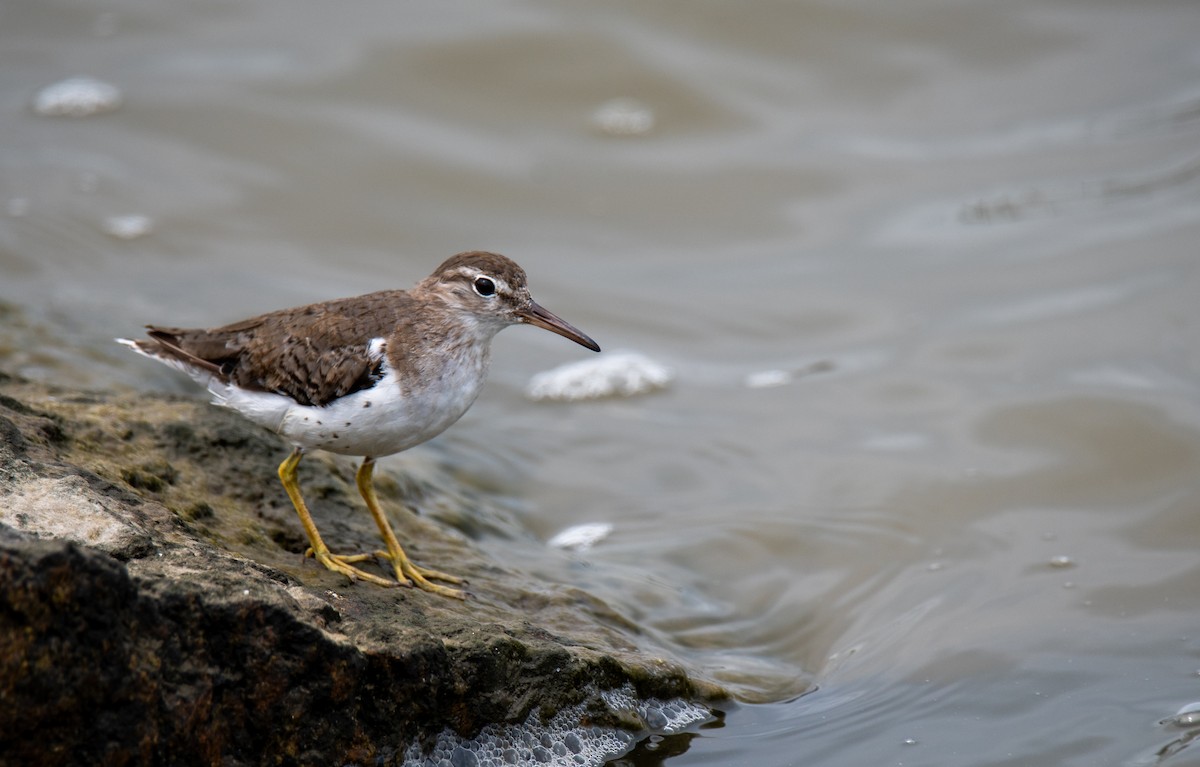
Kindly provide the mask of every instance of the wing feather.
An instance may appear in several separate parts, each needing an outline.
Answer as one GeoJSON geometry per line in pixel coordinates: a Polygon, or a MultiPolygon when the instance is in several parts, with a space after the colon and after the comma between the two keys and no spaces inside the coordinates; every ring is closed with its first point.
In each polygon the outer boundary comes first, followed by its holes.
{"type": "Polygon", "coordinates": [[[385,291],[374,294],[279,311],[222,327],[210,329],[192,329],[148,327],[148,334],[156,349],[142,349],[206,370],[221,380],[251,390],[283,394],[303,405],[323,406],[337,398],[373,386],[382,378],[385,359],[381,345],[372,346],[372,340],[385,337],[395,328],[399,312],[411,298],[403,291],[385,291]]]}

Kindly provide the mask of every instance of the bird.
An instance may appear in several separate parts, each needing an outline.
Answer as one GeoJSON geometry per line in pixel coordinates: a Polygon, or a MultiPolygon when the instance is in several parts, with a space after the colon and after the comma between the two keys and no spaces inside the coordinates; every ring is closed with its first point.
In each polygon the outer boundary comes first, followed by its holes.
{"type": "Polygon", "coordinates": [[[331,571],[381,586],[409,585],[444,597],[467,598],[463,578],[415,564],[408,558],[380,507],[372,482],[376,459],[403,451],[434,438],[454,423],[473,405],[487,374],[493,337],[509,325],[528,324],[559,334],[597,353],[601,348],[589,336],[532,300],[525,271],[508,257],[485,251],[468,251],[450,257],[410,290],[386,290],[275,311],[216,328],[178,328],[147,325],[145,339],[115,339],[138,353],[179,370],[207,388],[215,404],[235,410],[250,421],[280,435],[293,449],[278,467],[278,476],[310,541],[306,554],[331,571]],[[332,553],[320,534],[301,493],[296,470],[303,456],[314,449],[363,458],[356,472],[356,486],[378,528],[386,548],[370,553],[342,555],[332,553]],[[382,578],[356,565],[375,556],[390,562],[395,578],[382,578]]]}

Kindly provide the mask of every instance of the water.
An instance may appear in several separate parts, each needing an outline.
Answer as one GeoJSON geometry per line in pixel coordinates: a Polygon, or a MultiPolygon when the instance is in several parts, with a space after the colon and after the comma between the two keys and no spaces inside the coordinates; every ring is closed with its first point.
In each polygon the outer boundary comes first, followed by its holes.
{"type": "Polygon", "coordinates": [[[43,376],[69,371],[84,383],[194,392],[187,382],[108,343],[145,323],[214,324],[272,308],[414,282],[450,253],[481,246],[511,255],[529,270],[535,297],[611,349],[629,349],[672,371],[669,388],[643,396],[571,403],[531,402],[523,394],[533,374],[588,355],[553,335],[519,328],[501,334],[489,387],[460,425],[420,451],[456,482],[485,490],[512,519],[486,522],[479,545],[498,561],[592,592],[740,696],[720,726],[642,744],[626,761],[641,765],[1200,765],[1187,707],[1200,698],[1200,308],[1200,5],[982,1],[713,3],[288,3],[159,5],[38,1],[0,7],[0,294],[33,328],[22,347],[1,350],[3,367],[43,376]],[[122,98],[115,112],[78,117],[35,114],[40,89],[79,75],[113,85],[122,98]],[[543,545],[574,525],[609,525],[612,531],[585,551],[543,545]]]}

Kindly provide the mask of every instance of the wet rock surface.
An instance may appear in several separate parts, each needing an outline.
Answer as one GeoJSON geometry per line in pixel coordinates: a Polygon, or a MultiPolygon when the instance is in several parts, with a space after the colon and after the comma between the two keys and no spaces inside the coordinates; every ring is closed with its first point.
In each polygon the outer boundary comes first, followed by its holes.
{"type": "MultiPolygon", "coordinates": [[[[381,470],[376,476],[382,504],[415,561],[468,577],[473,598],[465,603],[410,589],[352,583],[303,557],[307,542],[274,472],[287,447],[235,414],[192,399],[60,391],[0,374],[0,764],[397,764],[410,744],[450,731],[468,737],[490,724],[520,722],[581,706],[589,726],[645,727],[608,710],[596,693],[629,686],[641,697],[716,702],[724,693],[670,660],[606,605],[578,590],[541,583],[493,565],[462,534],[410,513],[406,507],[438,504],[437,489],[381,470]]],[[[301,463],[300,480],[323,536],[339,552],[377,549],[377,531],[354,491],[353,462],[317,454],[301,463]]]]}

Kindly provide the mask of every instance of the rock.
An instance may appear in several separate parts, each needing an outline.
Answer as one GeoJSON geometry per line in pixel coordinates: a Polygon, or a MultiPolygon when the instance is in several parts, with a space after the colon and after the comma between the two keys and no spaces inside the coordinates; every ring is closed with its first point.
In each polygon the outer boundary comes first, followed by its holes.
{"type": "MultiPolygon", "coordinates": [[[[466,538],[403,509],[428,503],[438,488],[380,477],[381,499],[414,559],[467,576],[475,598],[464,603],[409,589],[353,584],[302,556],[307,542],[274,473],[286,447],[235,414],[194,400],[65,392],[0,374],[0,765],[121,765],[382,764],[420,763],[422,744],[448,743],[469,754],[471,739],[502,726],[534,726],[568,714],[587,732],[649,732],[662,712],[690,706],[687,722],[697,722],[696,703],[715,704],[726,697],[722,689],[689,673],[598,600],[577,590],[545,584],[493,565],[466,538]],[[638,703],[616,711],[611,700],[633,693],[638,703]]],[[[343,550],[376,548],[376,530],[353,490],[353,463],[313,455],[301,465],[301,480],[324,536],[343,550]]],[[[587,753],[571,731],[568,755],[587,753]]]]}

